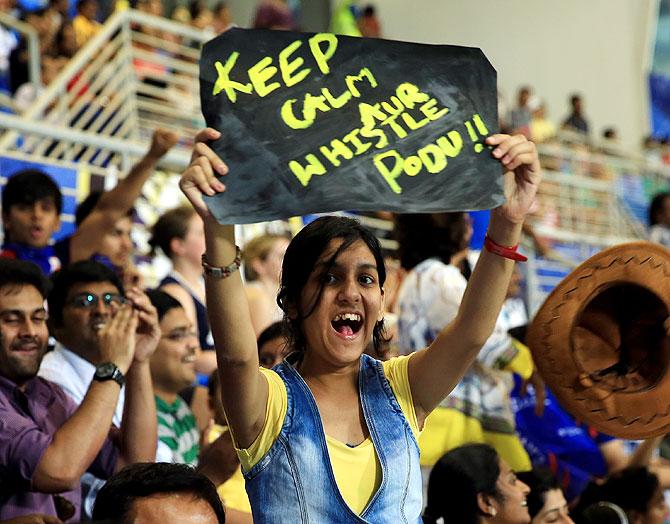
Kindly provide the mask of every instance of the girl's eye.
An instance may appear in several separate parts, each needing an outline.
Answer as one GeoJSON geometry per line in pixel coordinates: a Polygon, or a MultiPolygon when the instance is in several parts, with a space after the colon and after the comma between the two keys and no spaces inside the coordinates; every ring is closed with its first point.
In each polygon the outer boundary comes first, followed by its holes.
{"type": "Polygon", "coordinates": [[[374,283],[374,278],[369,275],[363,275],[359,277],[359,281],[364,284],[369,285],[375,284],[374,283]]]}
{"type": "Polygon", "coordinates": [[[336,281],[336,277],[331,273],[327,273],[321,278],[323,278],[323,282],[327,284],[332,283],[336,281]]]}

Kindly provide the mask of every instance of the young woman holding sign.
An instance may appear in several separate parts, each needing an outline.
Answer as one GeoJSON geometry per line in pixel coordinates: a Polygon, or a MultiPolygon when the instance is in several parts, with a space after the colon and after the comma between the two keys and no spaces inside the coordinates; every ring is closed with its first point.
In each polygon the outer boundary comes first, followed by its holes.
{"type": "Polygon", "coordinates": [[[202,200],[226,189],[217,176],[227,174],[227,166],[204,142],[221,136],[209,128],[199,134],[190,166],[183,174],[179,185],[205,223],[206,254],[203,260],[206,274],[207,304],[217,352],[224,407],[243,468],[255,522],[339,522],[420,522],[422,489],[417,438],[426,417],[453,388],[490,335],[503,302],[514,263],[515,248],[504,247],[518,245],[521,226],[533,200],[541,177],[536,147],[522,136],[493,135],[486,140],[506,171],[505,184],[507,203],[494,211],[489,227],[490,251],[483,252],[469,282],[459,313],[427,350],[381,363],[362,353],[371,340],[377,347],[383,338],[383,318],[385,269],[379,245],[372,233],[353,220],[339,217],[322,217],[304,228],[290,243],[284,259],[278,301],[284,312],[293,354],[272,371],[261,369],[242,281],[237,272],[240,260],[232,225],[218,225],[202,200]]]}

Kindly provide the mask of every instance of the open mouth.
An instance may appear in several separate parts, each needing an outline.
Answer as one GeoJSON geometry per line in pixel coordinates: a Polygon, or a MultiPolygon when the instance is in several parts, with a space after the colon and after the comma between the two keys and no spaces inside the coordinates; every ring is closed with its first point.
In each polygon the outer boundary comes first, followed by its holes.
{"type": "Polygon", "coordinates": [[[194,363],[196,359],[196,358],[195,354],[190,354],[192,355],[188,355],[182,358],[181,362],[187,364],[194,363]]]}
{"type": "Polygon", "coordinates": [[[341,335],[345,337],[349,337],[353,336],[359,332],[363,324],[363,320],[361,315],[357,313],[343,313],[335,316],[331,322],[332,327],[341,335]]]}

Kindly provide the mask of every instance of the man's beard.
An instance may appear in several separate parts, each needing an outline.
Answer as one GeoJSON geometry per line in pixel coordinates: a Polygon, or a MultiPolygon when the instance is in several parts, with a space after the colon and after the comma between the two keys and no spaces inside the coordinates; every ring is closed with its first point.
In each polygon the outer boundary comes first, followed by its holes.
{"type": "Polygon", "coordinates": [[[16,341],[10,346],[9,350],[6,349],[6,337],[0,332],[0,346],[3,352],[7,355],[10,369],[8,370],[13,376],[11,378],[18,384],[23,383],[35,377],[38,373],[42,358],[46,349],[46,344],[43,344],[39,337],[25,337],[16,341]],[[33,344],[37,346],[37,352],[34,359],[28,360],[17,358],[12,358],[12,352],[17,348],[28,344],[33,344]]]}

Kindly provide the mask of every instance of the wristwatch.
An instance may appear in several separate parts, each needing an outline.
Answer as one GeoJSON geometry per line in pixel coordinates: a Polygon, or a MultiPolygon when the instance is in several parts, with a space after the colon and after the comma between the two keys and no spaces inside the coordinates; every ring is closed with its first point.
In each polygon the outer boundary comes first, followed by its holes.
{"type": "Polygon", "coordinates": [[[96,368],[95,373],[92,380],[94,380],[102,382],[110,380],[114,380],[122,388],[125,382],[125,378],[123,374],[120,370],[114,363],[110,362],[100,363],[96,368]]]}

